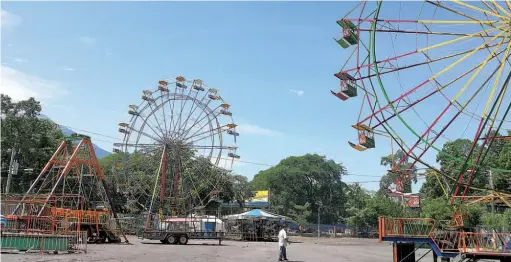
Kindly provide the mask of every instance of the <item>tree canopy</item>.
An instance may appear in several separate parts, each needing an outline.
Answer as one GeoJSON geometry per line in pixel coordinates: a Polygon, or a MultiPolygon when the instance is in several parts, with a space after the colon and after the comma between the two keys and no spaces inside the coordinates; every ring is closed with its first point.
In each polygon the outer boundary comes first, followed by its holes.
{"type": "MultiPolygon", "coordinates": [[[[48,119],[41,118],[40,115],[42,109],[40,103],[33,98],[15,102],[9,96],[1,94],[1,140],[2,150],[1,154],[2,178],[6,178],[10,163],[11,157],[11,153],[15,150],[15,158],[19,163],[18,174],[12,176],[9,193],[24,193],[29,188],[30,184],[37,176],[51,157],[64,137],[64,135],[57,124],[48,119]]],[[[3,193],[6,188],[2,188],[3,193]]]]}
{"type": "Polygon", "coordinates": [[[342,175],[346,174],[346,169],[341,165],[316,154],[307,154],[303,156],[294,156],[283,159],[275,166],[260,172],[256,175],[251,183],[252,189],[269,189],[271,193],[271,206],[274,211],[283,214],[291,214],[295,219],[308,222],[317,221],[318,212],[319,212],[321,221],[325,223],[338,223],[344,215],[345,196],[344,191],[347,185],[341,181],[342,175]],[[303,217],[304,212],[308,217],[303,217]]]}

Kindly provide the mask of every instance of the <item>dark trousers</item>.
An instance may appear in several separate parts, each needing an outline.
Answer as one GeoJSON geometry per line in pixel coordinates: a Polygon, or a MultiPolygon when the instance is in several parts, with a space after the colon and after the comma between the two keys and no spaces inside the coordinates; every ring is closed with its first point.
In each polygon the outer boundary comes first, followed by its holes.
{"type": "Polygon", "coordinates": [[[280,246],[280,249],[279,260],[286,259],[287,259],[286,251],[286,247],[284,246],[280,246]]]}

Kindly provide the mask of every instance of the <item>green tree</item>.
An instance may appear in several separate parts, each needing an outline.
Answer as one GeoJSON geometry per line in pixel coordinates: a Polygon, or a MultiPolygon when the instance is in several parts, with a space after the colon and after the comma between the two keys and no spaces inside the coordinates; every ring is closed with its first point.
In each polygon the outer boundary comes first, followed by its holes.
{"type": "Polygon", "coordinates": [[[223,187],[231,187],[232,191],[232,195],[229,195],[227,200],[232,200],[236,202],[242,209],[244,206],[246,201],[253,197],[254,195],[253,191],[252,191],[249,183],[247,177],[240,175],[232,174],[228,176],[228,183],[223,187]]]}
{"type": "Polygon", "coordinates": [[[380,190],[384,191],[396,183],[396,180],[402,181],[405,193],[411,193],[412,189],[411,187],[412,181],[415,183],[417,182],[417,170],[416,166],[409,162],[407,155],[402,150],[398,150],[394,155],[385,156],[381,158],[380,164],[389,168],[390,169],[395,169],[397,172],[389,172],[380,179],[380,190]]]}
{"type": "Polygon", "coordinates": [[[292,208],[290,211],[289,216],[299,225],[305,226],[305,225],[309,224],[307,219],[311,216],[312,212],[311,208],[311,204],[307,202],[303,205],[297,205],[291,202],[292,208]]]}
{"type": "Polygon", "coordinates": [[[321,223],[337,223],[344,216],[345,208],[344,209],[345,200],[344,189],[345,185],[341,180],[341,175],[346,173],[346,169],[343,166],[316,154],[308,154],[303,156],[294,156],[283,159],[278,165],[258,173],[256,182],[252,185],[254,189],[259,189],[258,186],[265,185],[270,189],[272,194],[271,201],[272,208],[278,213],[287,214],[293,212],[297,212],[296,206],[303,206],[309,203],[311,207],[312,212],[307,218],[308,222],[317,222],[318,209],[320,211],[321,223]]]}
{"type": "Polygon", "coordinates": [[[347,225],[356,227],[359,230],[364,229],[375,228],[377,225],[379,216],[396,217],[402,217],[405,213],[405,208],[398,203],[394,202],[391,198],[384,195],[384,194],[380,192],[371,197],[365,199],[365,203],[363,208],[357,208],[355,213],[347,218],[347,225]]]}
{"type": "Polygon", "coordinates": [[[29,188],[30,184],[38,175],[45,165],[50,159],[59,145],[63,140],[64,136],[58,125],[48,119],[40,118],[40,113],[42,109],[40,103],[33,98],[26,100],[15,102],[8,95],[1,95],[1,140],[2,150],[1,154],[2,178],[7,177],[6,175],[9,168],[12,149],[17,152],[16,157],[19,163],[18,175],[12,177],[10,188],[10,193],[23,193],[29,188]],[[27,171],[24,170],[33,170],[33,172],[27,171]]]}
{"type": "Polygon", "coordinates": [[[449,189],[448,184],[446,178],[441,175],[438,175],[438,179],[435,173],[437,171],[431,170],[433,169],[428,169],[426,172],[426,180],[423,184],[420,190],[421,197],[424,199],[434,198],[445,197],[445,194],[442,188],[443,187],[446,191],[447,194],[449,194],[449,189]],[[440,184],[439,182],[440,179],[440,184]]]}
{"type": "Polygon", "coordinates": [[[425,218],[431,218],[439,220],[447,220],[452,218],[453,212],[453,208],[446,199],[442,198],[433,198],[427,199],[422,201],[421,206],[421,216],[425,218]]]}

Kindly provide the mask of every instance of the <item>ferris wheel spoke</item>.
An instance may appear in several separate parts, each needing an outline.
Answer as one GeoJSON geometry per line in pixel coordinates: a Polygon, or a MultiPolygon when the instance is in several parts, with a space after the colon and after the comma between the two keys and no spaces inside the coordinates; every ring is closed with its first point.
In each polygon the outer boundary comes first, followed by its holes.
{"type": "Polygon", "coordinates": [[[161,147],[161,144],[146,144],[128,143],[114,143],[114,146],[119,146],[119,147],[123,146],[130,147],[145,147],[143,148],[152,147],[161,147]]]}
{"type": "MultiPolygon", "coordinates": [[[[221,131],[221,129],[228,126],[229,125],[219,126],[217,124],[217,127],[213,128],[212,125],[214,126],[215,125],[211,122],[216,121],[218,124],[218,119],[217,117],[221,114],[219,113],[213,116],[214,117],[209,118],[209,121],[205,123],[205,124],[201,126],[192,134],[183,139],[186,141],[187,141],[192,138],[203,134],[210,133],[213,135],[215,130],[216,131],[221,131]],[[210,129],[203,131],[209,124],[210,128],[210,129]]],[[[219,132],[216,134],[221,133],[219,132]]]]}
{"type": "MultiPolygon", "coordinates": [[[[400,67],[394,67],[383,72],[380,72],[379,75],[382,75],[408,69],[411,69],[415,67],[430,64],[448,59],[462,55],[468,54],[469,53],[473,51],[474,50],[467,50],[465,51],[433,59],[428,59],[427,61],[409,65],[400,67]]],[[[392,59],[383,60],[376,63],[377,64],[381,63],[382,62],[389,62],[392,60],[396,60],[399,58],[412,54],[418,54],[415,52],[411,53],[408,53],[404,55],[398,56],[392,59]]],[[[373,77],[377,75],[378,74],[374,73],[354,78],[357,80],[361,80],[373,77]]],[[[502,42],[498,44],[493,44],[486,47],[492,47],[499,46],[503,43],[502,42]]],[[[357,69],[359,68],[353,68],[342,72],[346,73],[357,69]]],[[[371,66],[375,64],[367,64],[369,65],[364,65],[364,67],[371,66]]],[[[503,40],[508,37],[504,36],[503,35],[503,40]]]]}
{"type": "MultiPolygon", "coordinates": [[[[423,137],[424,136],[420,136],[414,131],[413,130],[413,134],[417,136],[419,140],[417,143],[421,141],[428,145],[432,145],[429,142],[424,140],[423,137]]],[[[440,73],[447,71],[450,67],[447,67],[447,68],[441,71],[440,73]]],[[[407,125],[407,127],[411,130],[407,123],[402,120],[400,120],[407,125]]],[[[438,72],[436,75],[429,79],[436,78],[437,74],[438,76],[439,74],[438,72]]],[[[410,153],[416,145],[414,145],[409,152],[410,153]]],[[[394,111],[396,111],[394,107],[392,106],[394,111]]]]}
{"type": "Polygon", "coordinates": [[[221,149],[232,150],[237,148],[238,147],[228,146],[223,146],[221,145],[217,146],[199,145],[190,145],[189,148],[196,149],[221,149]]]}
{"type": "MultiPolygon", "coordinates": [[[[490,118],[482,119],[481,118],[480,127],[477,132],[469,153],[461,170],[458,180],[458,184],[455,190],[454,196],[456,196],[459,188],[461,187],[460,183],[465,175],[466,172],[464,168],[468,162],[483,131],[489,119],[490,118]]],[[[493,126],[497,117],[501,104],[504,98],[504,95],[507,90],[511,74],[510,72],[507,78],[498,95],[497,99],[491,109],[490,114],[491,115],[496,107],[495,113],[495,117],[493,118],[486,134],[486,138],[490,136],[493,130],[493,126]]],[[[470,169],[471,170],[466,184],[463,191],[462,196],[465,196],[468,190],[468,185],[470,185],[476,171],[476,167],[470,169]]],[[[482,161],[480,163],[481,156],[483,151],[484,151],[487,140],[483,140],[483,142],[480,148],[474,165],[481,165],[482,161]]],[[[505,119],[511,108],[511,104],[510,102],[502,118],[505,119]]],[[[502,126],[504,121],[501,121],[498,127],[495,131],[498,132],[502,126]]],[[[493,142],[493,140],[490,140],[490,146],[493,142]]],[[[484,161],[486,153],[483,158],[484,161]]]]}
{"type": "MultiPolygon", "coordinates": [[[[190,98],[190,94],[193,89],[193,88],[195,85],[197,80],[193,80],[191,85],[186,96],[187,99],[184,99],[184,104],[182,99],[181,101],[181,105],[180,112],[181,112],[178,117],[178,123],[173,130],[173,132],[179,134],[181,126],[181,122],[183,115],[182,113],[185,107],[188,100],[192,100],[188,98],[190,98]]],[[[194,100],[191,101],[195,101],[195,98],[194,100]]],[[[184,89],[183,92],[184,94],[184,89]]]]}
{"type": "MultiPolygon", "coordinates": [[[[192,111],[188,111],[188,113],[182,125],[180,123],[177,127],[177,129],[176,133],[178,134],[182,133],[181,132],[188,122],[188,121],[193,113],[192,111]]],[[[200,92],[196,92],[194,98],[193,96],[192,105],[190,106],[190,110],[194,107],[192,106],[201,102],[197,101],[197,96],[199,93],[200,92]]],[[[193,83],[192,86],[193,88],[193,83]]],[[[183,110],[182,108],[181,111],[183,110]]]]}
{"type": "MultiPolygon", "coordinates": [[[[181,133],[184,129],[186,126],[186,125],[195,111],[198,106],[199,108],[199,104],[203,103],[201,102],[207,94],[207,92],[206,92],[201,100],[197,100],[197,97],[199,93],[198,91],[194,93],[196,94],[195,95],[193,99],[194,102],[191,105],[189,110],[187,111],[189,112],[182,126],[181,124],[178,128],[178,129],[177,133],[181,133]],[[195,104],[195,108],[194,106],[195,104]]],[[[195,82],[192,85],[191,89],[192,89],[195,82]]],[[[210,99],[208,102],[208,104],[210,100],[211,101],[210,99]]],[[[207,103],[206,106],[207,108],[207,103]]]]}
{"type": "Polygon", "coordinates": [[[169,99],[173,101],[171,102],[167,102],[169,103],[169,107],[171,112],[170,117],[170,125],[169,129],[170,129],[174,130],[175,126],[175,116],[174,112],[175,106],[175,101],[177,100],[178,94],[178,87],[176,82],[174,89],[173,97],[172,98],[174,99],[170,99],[170,92],[167,93],[167,99],[169,99]]]}
{"type": "MultiPolygon", "coordinates": [[[[187,120],[184,122],[187,123],[190,119],[190,118],[195,112],[198,107],[199,109],[199,105],[203,106],[204,108],[209,106],[209,103],[213,100],[208,99],[208,100],[205,104],[202,102],[205,99],[209,92],[204,92],[204,96],[199,100],[195,100],[198,102],[192,104],[190,108],[190,112],[187,117],[187,120]],[[194,106],[195,104],[195,108],[194,106]]],[[[185,131],[186,125],[187,124],[185,124],[182,126],[182,130],[185,131]]],[[[196,120],[201,116],[202,112],[198,115],[198,116],[196,120]]],[[[195,99],[197,98],[198,92],[197,93],[195,99]]],[[[192,125],[192,128],[195,123],[195,121],[192,125]]]]}
{"type": "MultiPolygon", "coordinates": [[[[500,15],[499,11],[496,9],[494,9],[494,7],[497,8],[493,2],[492,1],[493,7],[491,6],[487,3],[485,2],[487,1],[479,1],[482,3],[491,11],[494,13],[498,14],[500,15]]],[[[485,15],[486,17],[486,14],[485,15]]]]}
{"type": "MultiPolygon", "coordinates": [[[[490,82],[490,81],[498,70],[498,66],[493,72],[480,86],[476,91],[469,99],[461,109],[458,109],[458,111],[444,127],[436,135],[430,143],[426,145],[426,146],[422,152],[417,158],[421,158],[431,147],[437,140],[448,128],[461,114],[466,107],[472,102],[483,89],[486,84],[490,82]]],[[[415,165],[417,161],[415,161],[409,166],[411,166],[415,165]]],[[[438,119],[444,114],[442,114],[436,119],[438,119]]]]}
{"type": "Polygon", "coordinates": [[[165,85],[162,85],[161,80],[159,84],[160,96],[157,98],[160,98],[161,102],[159,103],[161,103],[159,107],[161,107],[163,115],[164,128],[165,132],[165,137],[166,139],[169,134],[167,127],[166,116],[165,109],[164,92],[167,93],[168,93],[168,89],[165,87],[167,86],[166,82],[162,83],[165,85]],[[164,91],[165,90],[167,91],[164,91]]]}
{"type": "Polygon", "coordinates": [[[165,140],[152,126],[148,124],[150,122],[148,118],[140,113],[139,113],[138,117],[142,120],[142,124],[140,126],[139,130],[135,128],[130,126],[130,130],[137,132],[139,135],[139,136],[143,134],[146,136],[151,138],[155,140],[156,141],[163,141],[165,140]],[[150,135],[149,136],[146,132],[140,131],[142,130],[146,127],[144,126],[148,126],[153,132],[156,136],[160,138],[161,139],[154,139],[154,137],[150,135]]]}
{"type": "MultiPolygon", "coordinates": [[[[429,35],[450,36],[467,36],[471,38],[486,38],[493,37],[493,35],[475,35],[464,33],[444,32],[422,31],[413,31],[403,30],[383,29],[376,29],[375,31],[379,33],[395,33],[408,34],[429,35]]],[[[369,29],[360,29],[361,32],[370,32],[373,30],[369,29]]],[[[498,38],[503,38],[507,36],[501,36],[498,38]]]]}
{"type": "MultiPolygon", "coordinates": [[[[216,172],[221,172],[223,171],[215,170],[214,167],[210,161],[206,159],[203,161],[208,161],[208,165],[212,166],[213,167],[210,167],[214,169],[212,173],[215,175],[215,178],[209,179],[204,179],[202,180],[206,180],[209,185],[215,190],[218,190],[217,186],[219,185],[217,184],[213,184],[212,181],[219,181],[219,179],[215,179],[217,175],[216,172]]],[[[195,170],[199,171],[203,170],[201,168],[197,167],[197,164],[192,161],[192,166],[195,170]]],[[[208,190],[210,191],[208,195],[205,197],[209,197],[211,193],[214,190],[208,190]]],[[[196,160],[197,162],[202,160],[196,160]]],[[[219,174],[218,174],[218,176],[223,176],[219,174]]]]}
{"type": "Polygon", "coordinates": [[[155,119],[157,124],[156,126],[157,128],[161,133],[164,139],[166,139],[167,133],[162,129],[161,124],[156,115],[157,109],[153,107],[151,102],[148,102],[149,106],[151,110],[152,111],[148,117],[148,119],[150,115],[151,116],[155,119]]]}
{"type": "MultiPolygon", "coordinates": [[[[468,74],[482,66],[483,62],[473,67],[469,70],[461,75],[452,80],[448,83],[444,85],[437,83],[440,88],[436,88],[435,90],[424,96],[416,100],[412,103],[407,106],[396,113],[392,113],[389,117],[373,126],[373,129],[378,127],[388,121],[392,119],[399,114],[404,112],[423,101],[424,101],[433,95],[439,92],[454,83],[461,79],[468,74]]],[[[369,117],[363,120],[358,122],[358,125],[360,125],[368,119],[374,116],[378,111],[369,116],[369,117]]],[[[490,76],[485,82],[485,85],[497,71],[498,67],[490,76]]],[[[463,112],[465,112],[456,106],[458,105],[454,105],[463,112]]],[[[497,55],[505,51],[503,50],[497,55]]],[[[388,107],[389,105],[384,106],[388,107]]]]}
{"type": "MultiPolygon", "coordinates": [[[[372,114],[360,121],[358,121],[357,125],[361,125],[368,120],[373,118],[377,114],[381,113],[385,110],[389,108],[393,104],[400,101],[412,93],[416,91],[427,83],[427,80],[426,80],[408,91],[384,106],[377,110],[372,110],[372,114]]],[[[422,97],[418,99],[410,105],[398,112],[401,113],[405,111],[418,103],[419,103],[430,97],[434,94],[438,92],[457,81],[471,72],[479,68],[483,65],[484,61],[479,64],[473,67],[469,70],[463,74],[456,78],[446,85],[439,89],[437,89],[422,97]]],[[[393,118],[398,114],[395,113],[382,122],[379,123],[375,126],[378,126],[393,118]]],[[[502,50],[499,54],[503,52],[502,50]]]]}
{"type": "Polygon", "coordinates": [[[227,130],[228,129],[223,129],[217,128],[203,133],[204,134],[208,134],[204,136],[200,136],[200,134],[194,136],[187,139],[195,138],[196,139],[187,143],[193,144],[206,139],[211,138],[211,140],[215,136],[227,130]]]}
{"type": "MultiPolygon", "coordinates": [[[[486,117],[487,113],[496,90],[499,83],[499,82],[505,63],[501,61],[499,71],[495,80],[485,108],[482,116],[483,118],[486,117]]],[[[504,56],[507,57],[509,56],[509,52],[511,48],[511,40],[506,49],[506,52],[504,56]]]]}
{"type": "Polygon", "coordinates": [[[215,109],[205,110],[201,111],[201,112],[197,118],[190,127],[186,131],[181,134],[182,138],[186,141],[189,138],[188,135],[193,128],[203,120],[207,118],[210,120],[206,123],[206,124],[202,126],[194,133],[193,132],[192,136],[203,129],[202,128],[211,123],[212,120],[216,119],[220,115],[220,111],[218,109],[222,106],[218,105],[215,109]],[[202,115],[202,113],[206,111],[209,111],[202,118],[198,118],[202,115]]]}
{"type": "Polygon", "coordinates": [[[458,0],[453,0],[452,2],[457,4],[468,8],[482,13],[492,15],[492,16],[500,18],[504,20],[508,20],[508,18],[497,13],[488,11],[478,7],[465,3],[458,0]]]}

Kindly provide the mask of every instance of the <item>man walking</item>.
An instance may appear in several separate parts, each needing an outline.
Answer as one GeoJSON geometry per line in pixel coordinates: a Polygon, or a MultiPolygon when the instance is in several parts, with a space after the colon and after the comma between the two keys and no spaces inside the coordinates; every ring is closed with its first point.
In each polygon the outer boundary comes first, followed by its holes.
{"type": "Polygon", "coordinates": [[[279,230],[278,239],[280,250],[279,257],[278,261],[287,261],[286,247],[288,243],[287,226],[284,222],[280,231],[279,230]]]}

